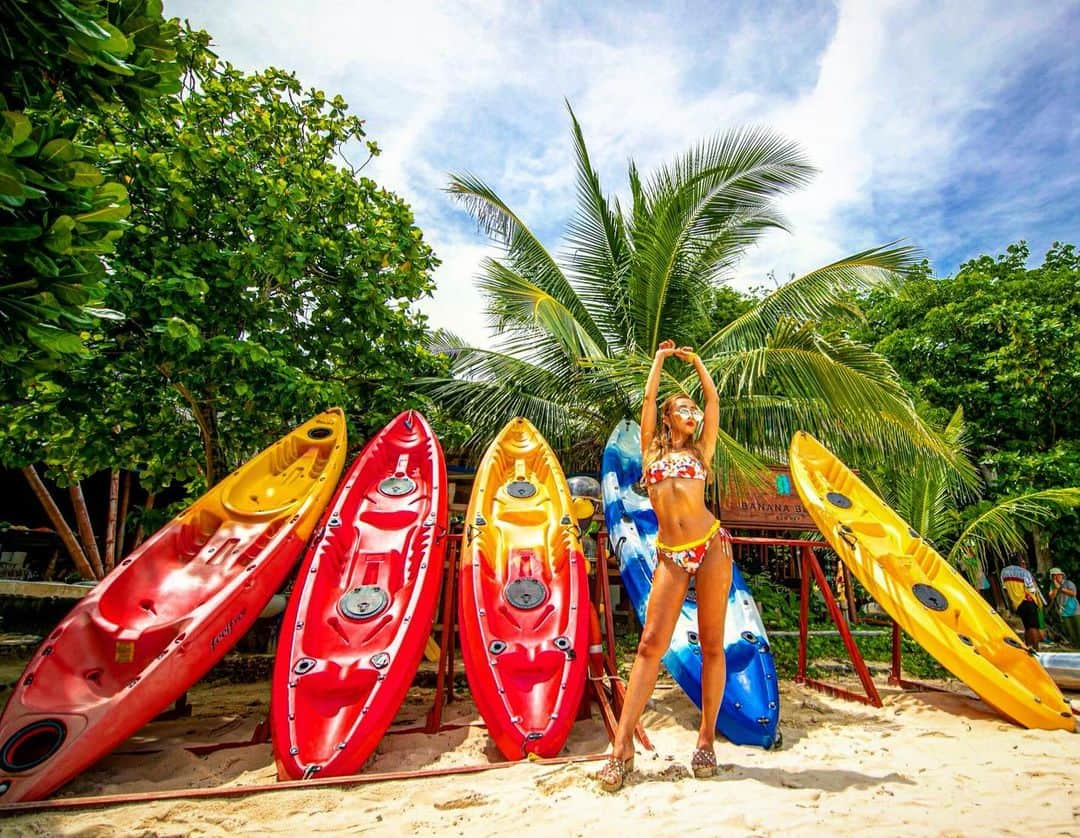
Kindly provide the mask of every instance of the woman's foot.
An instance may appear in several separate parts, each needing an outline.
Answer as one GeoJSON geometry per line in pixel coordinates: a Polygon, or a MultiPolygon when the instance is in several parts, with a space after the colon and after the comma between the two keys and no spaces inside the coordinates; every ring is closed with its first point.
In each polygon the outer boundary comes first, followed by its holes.
{"type": "Polygon", "coordinates": [[[634,752],[626,758],[621,758],[614,755],[610,756],[603,766],[598,776],[601,789],[607,792],[615,792],[621,789],[633,768],[634,758],[634,752]]]}
{"type": "Polygon", "coordinates": [[[712,745],[704,748],[699,747],[693,752],[691,760],[691,767],[695,777],[701,779],[713,777],[717,771],[717,760],[712,745]]]}

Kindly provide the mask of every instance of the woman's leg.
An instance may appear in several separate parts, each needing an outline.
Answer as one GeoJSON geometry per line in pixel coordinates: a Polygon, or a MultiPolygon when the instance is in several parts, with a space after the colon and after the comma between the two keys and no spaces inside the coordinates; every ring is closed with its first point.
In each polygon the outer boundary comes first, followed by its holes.
{"type": "Polygon", "coordinates": [[[647,605],[645,622],[631,672],[613,744],[612,756],[622,759],[628,758],[633,751],[634,729],[654,688],[662,656],[667,651],[689,584],[689,575],[668,561],[661,559],[657,564],[647,605]]]}
{"type": "Polygon", "coordinates": [[[730,540],[721,533],[714,538],[696,576],[699,639],[702,656],[702,715],[697,748],[711,750],[715,737],[716,721],[722,701],[726,680],[726,660],[724,650],[724,638],[727,606],[732,577],[732,552],[730,540]]]}

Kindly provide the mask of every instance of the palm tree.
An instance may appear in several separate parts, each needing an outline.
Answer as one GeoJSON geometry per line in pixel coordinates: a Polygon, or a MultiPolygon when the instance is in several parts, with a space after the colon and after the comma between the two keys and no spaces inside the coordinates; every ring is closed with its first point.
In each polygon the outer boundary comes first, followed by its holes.
{"type": "MultiPolygon", "coordinates": [[[[566,234],[564,251],[557,260],[495,191],[471,174],[453,175],[449,188],[505,252],[502,258],[483,261],[479,281],[490,323],[501,336],[494,348],[469,346],[447,331],[433,335],[433,348],[453,358],[450,376],[419,382],[422,389],[451,414],[472,424],[471,445],[482,446],[514,415],[528,417],[573,466],[595,467],[603,441],[617,419],[638,414],[646,375],[657,344],[667,338],[694,345],[715,378],[722,399],[720,439],[715,466],[728,479],[753,479],[763,460],[783,461],[792,433],[805,428],[855,463],[928,458],[944,462],[970,480],[972,468],[919,419],[895,372],[884,358],[823,324],[841,322],[853,315],[852,293],[901,281],[916,259],[913,248],[895,243],[857,253],[797,278],[764,297],[730,323],[710,322],[711,301],[745,252],[767,229],[788,229],[774,204],[779,196],[806,183],[815,172],[794,143],[761,129],[732,130],[702,143],[646,179],[629,163],[629,207],[604,196],[578,121],[570,109],[577,168],[577,209],[566,234]]],[[[697,378],[687,366],[682,377],[668,373],[662,390],[695,392],[697,378]]]]}

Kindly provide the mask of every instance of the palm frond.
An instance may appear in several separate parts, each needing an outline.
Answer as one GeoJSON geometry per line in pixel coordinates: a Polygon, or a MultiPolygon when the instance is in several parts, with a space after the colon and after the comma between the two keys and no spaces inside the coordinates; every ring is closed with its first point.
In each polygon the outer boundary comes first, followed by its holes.
{"type": "Polygon", "coordinates": [[[1080,506],[1080,487],[1069,487],[1028,493],[998,503],[972,520],[959,535],[947,557],[951,565],[958,566],[963,562],[977,562],[984,572],[988,566],[988,558],[993,555],[1003,557],[1026,549],[1024,534],[1031,526],[1045,524],[1070,509],[1080,506]]]}
{"type": "Polygon", "coordinates": [[[450,376],[421,378],[414,382],[414,388],[452,415],[467,417],[474,433],[465,446],[474,449],[482,447],[508,422],[519,415],[529,418],[556,448],[568,446],[580,437],[582,431],[600,420],[587,406],[579,402],[567,388],[565,378],[543,367],[500,352],[452,344],[444,335],[441,342],[451,348],[453,363],[450,376]]]}
{"type": "Polygon", "coordinates": [[[672,165],[659,170],[635,205],[633,239],[639,265],[631,289],[637,325],[645,327],[641,344],[650,350],[659,342],[662,331],[676,329],[679,321],[667,311],[669,298],[683,305],[694,299],[695,284],[712,280],[716,276],[707,254],[734,259],[768,227],[782,225],[780,218],[768,210],[774,197],[807,181],[814,172],[796,145],[760,128],[729,131],[695,147],[672,165]],[[729,235],[729,245],[722,250],[711,247],[718,235],[729,235]]]}
{"type": "Polygon", "coordinates": [[[493,190],[471,174],[452,175],[447,191],[461,201],[483,230],[503,245],[515,272],[528,279],[569,310],[595,344],[604,345],[604,335],[594,322],[557,262],[524,223],[519,219],[493,190]]]}
{"type": "Polygon", "coordinates": [[[602,192],[598,174],[591,163],[581,127],[571,107],[567,102],[572,124],[577,171],[578,209],[570,224],[567,235],[569,264],[572,270],[571,281],[592,318],[603,330],[610,345],[624,345],[631,326],[627,284],[632,253],[621,213],[610,205],[602,192]]]}
{"type": "Polygon", "coordinates": [[[575,357],[604,354],[604,346],[596,343],[583,325],[566,306],[534,282],[518,273],[500,261],[486,258],[481,267],[482,272],[477,284],[487,299],[487,310],[491,324],[497,332],[523,328],[533,335],[537,333],[544,338],[556,341],[567,355],[575,357]]]}
{"type": "Polygon", "coordinates": [[[795,279],[765,297],[762,301],[713,335],[700,348],[701,353],[731,350],[760,343],[783,317],[799,321],[818,321],[842,314],[850,314],[848,297],[853,292],[897,284],[915,263],[919,253],[914,247],[893,243],[857,253],[795,279]]]}

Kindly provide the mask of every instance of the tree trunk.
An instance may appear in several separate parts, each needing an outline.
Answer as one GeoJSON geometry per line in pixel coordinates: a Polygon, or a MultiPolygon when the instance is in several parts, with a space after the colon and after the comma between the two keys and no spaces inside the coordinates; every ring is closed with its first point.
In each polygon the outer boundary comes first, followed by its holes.
{"type": "Polygon", "coordinates": [[[204,450],[205,472],[207,487],[211,487],[215,484],[217,467],[215,437],[212,427],[200,405],[191,392],[182,384],[178,382],[172,382],[173,387],[177,390],[186,401],[199,428],[204,450]]]}
{"type": "Polygon", "coordinates": [[[1053,563],[1053,558],[1050,550],[1049,541],[1049,537],[1046,531],[1036,524],[1032,526],[1032,541],[1036,562],[1036,572],[1040,574],[1047,574],[1053,563]]]}
{"type": "Polygon", "coordinates": [[[80,538],[90,563],[96,574],[95,578],[101,579],[104,575],[101,559],[80,482],[76,481],[69,486],[69,494],[74,507],[80,538]]]}
{"type": "MultiPolygon", "coordinates": [[[[144,526],[141,519],[137,527],[134,539],[133,550],[137,549],[140,545],[143,539],[144,526]]],[[[152,509],[154,505],[156,494],[150,493],[144,505],[144,511],[148,511],[152,509]]]]}
{"type": "Polygon", "coordinates": [[[108,513],[106,524],[103,563],[103,569],[107,573],[115,567],[115,552],[117,536],[117,521],[120,472],[114,468],[111,472],[108,513]]]}
{"type": "Polygon", "coordinates": [[[22,472],[31,486],[70,555],[77,570],[85,579],[92,580],[96,578],[84,552],[70,527],[64,519],[59,509],[42,480],[37,473],[33,465],[21,468],[22,472]]]}
{"type": "Polygon", "coordinates": [[[130,498],[130,494],[132,475],[130,471],[124,472],[120,497],[118,517],[116,549],[116,559],[122,559],[125,554],[125,549],[126,519],[130,498]]]}

